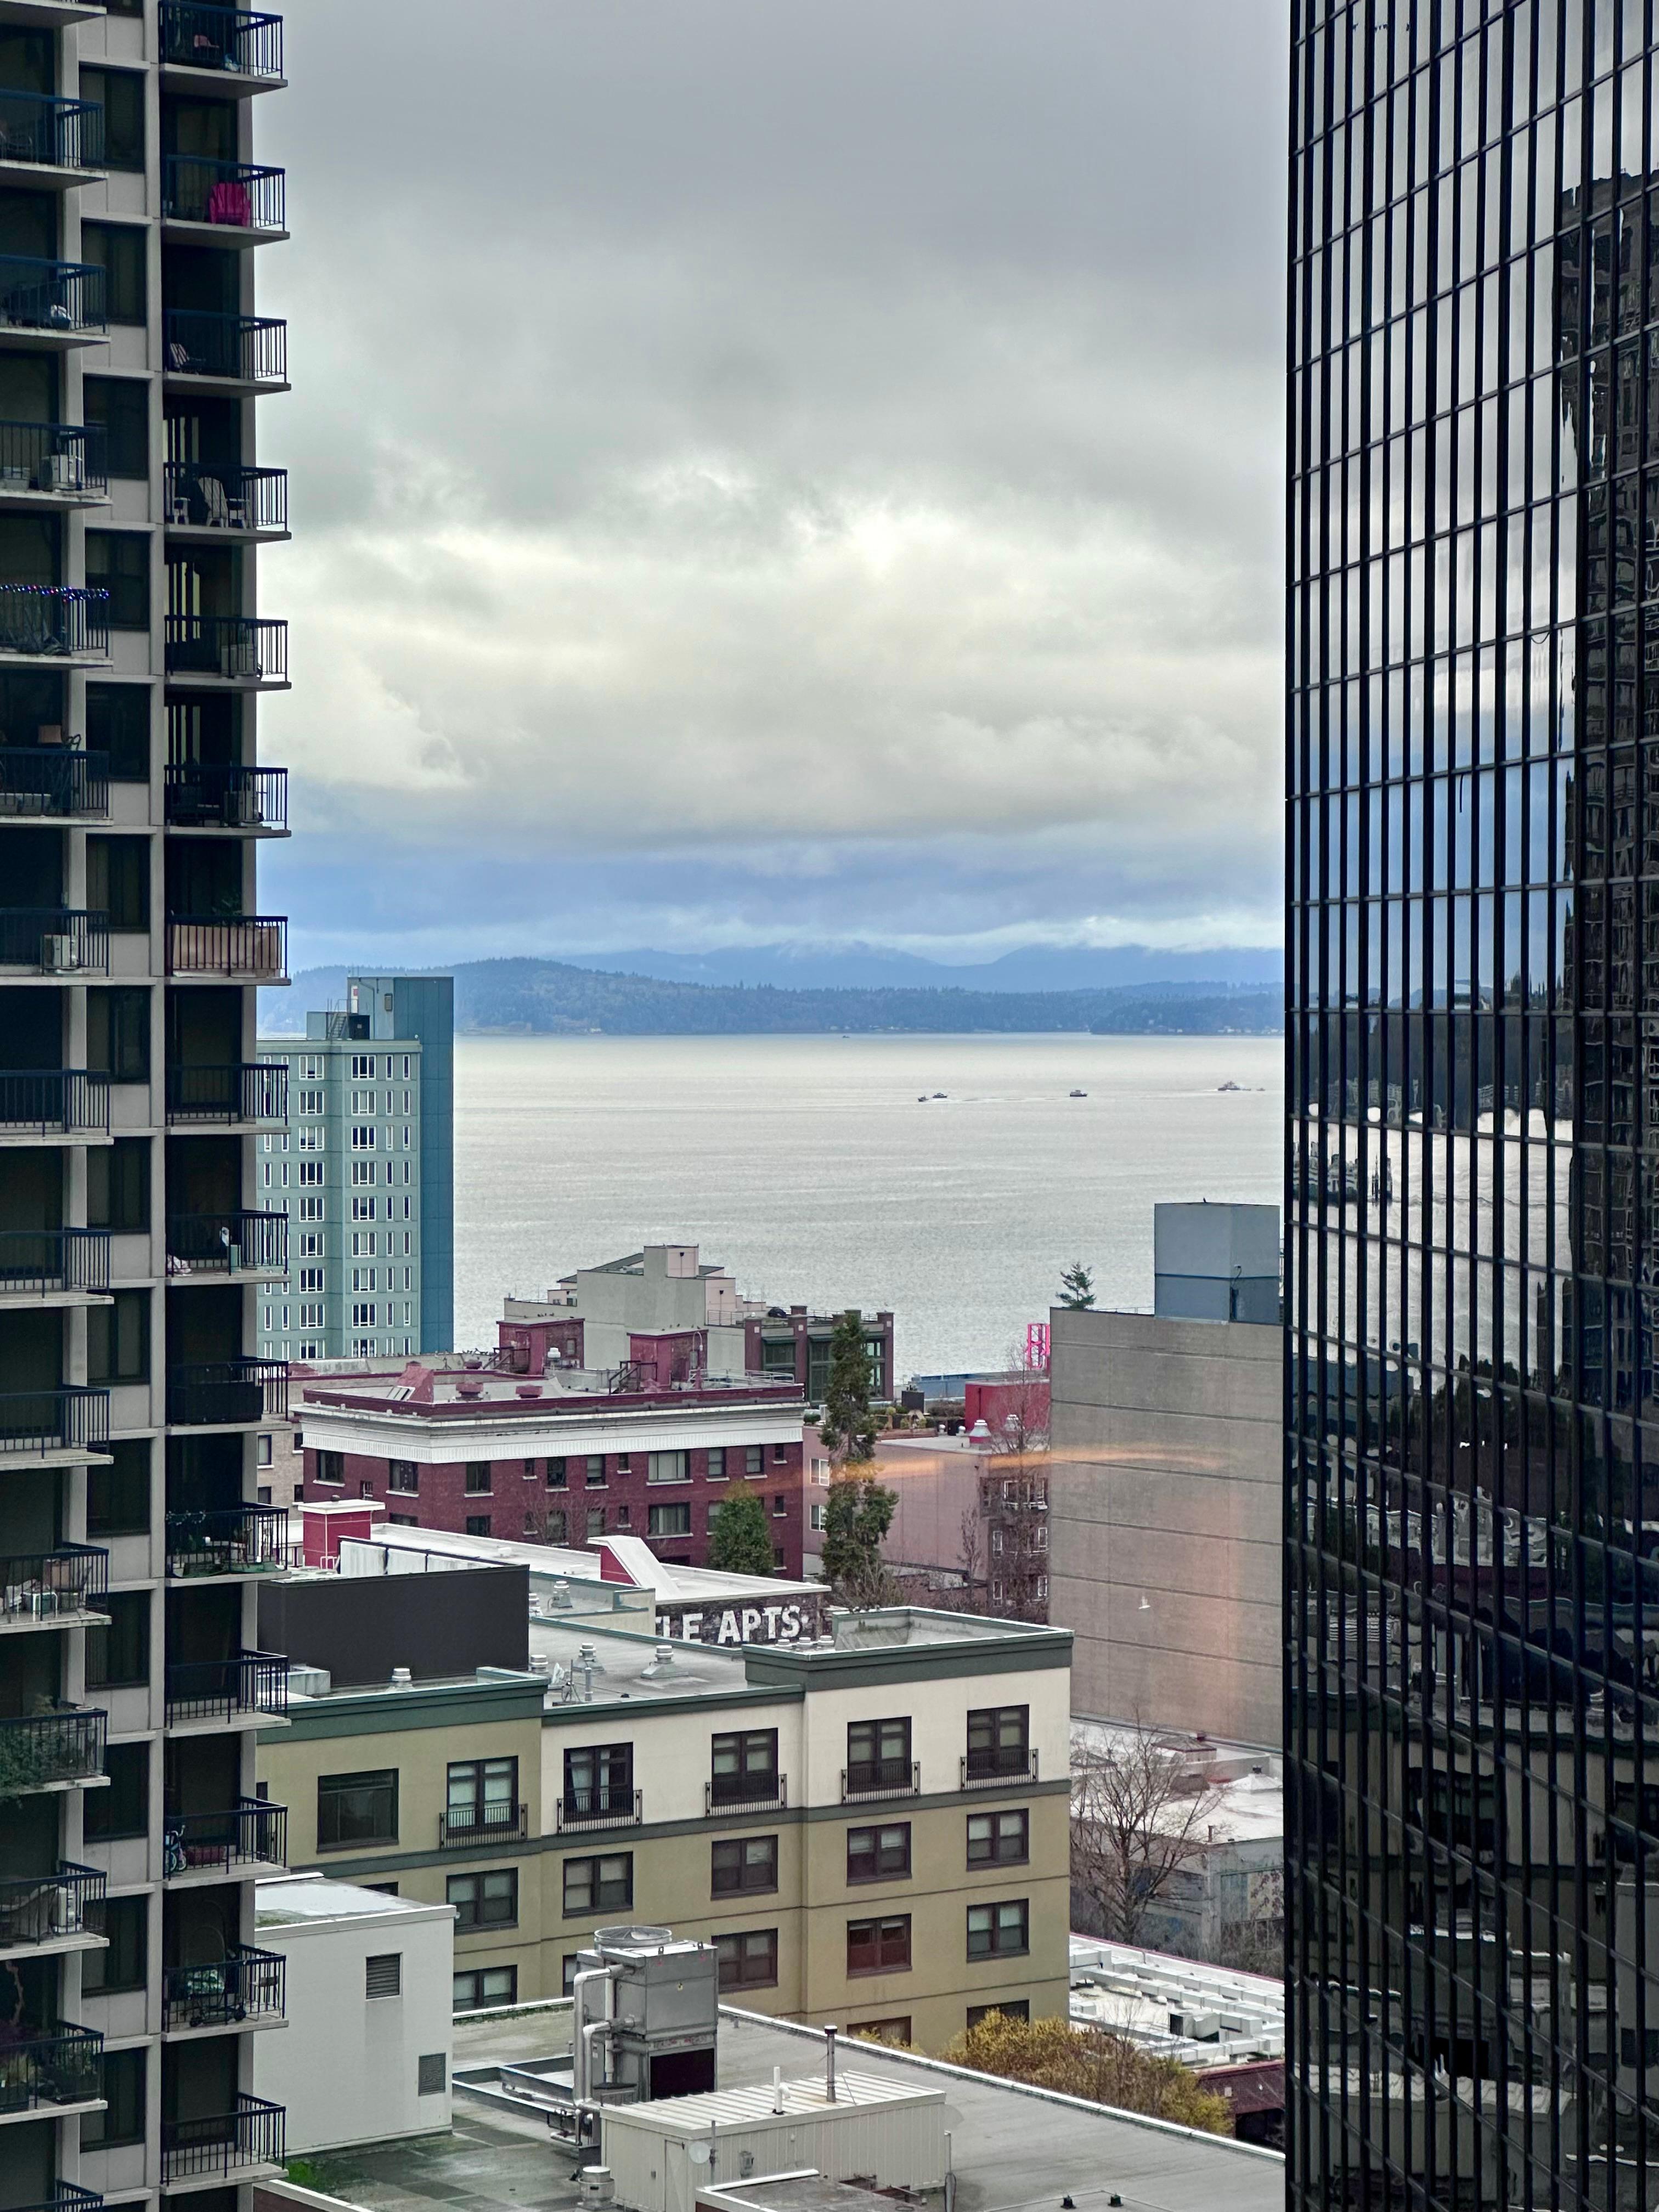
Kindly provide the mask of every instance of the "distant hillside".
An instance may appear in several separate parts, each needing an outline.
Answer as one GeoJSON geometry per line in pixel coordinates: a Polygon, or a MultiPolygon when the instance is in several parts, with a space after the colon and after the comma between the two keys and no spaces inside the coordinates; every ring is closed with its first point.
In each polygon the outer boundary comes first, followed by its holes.
{"type": "MultiPolygon", "coordinates": [[[[1282,1026],[1282,999],[1279,990],[1146,984],[1114,989],[1018,991],[952,988],[815,988],[714,985],[588,969],[564,963],[526,958],[465,963],[455,968],[457,1030],[480,1033],[665,1035],[1088,1031],[1102,1034],[1273,1034],[1282,1026]]],[[[302,1029],[306,1008],[342,1002],[345,969],[328,969],[301,972],[290,994],[265,994],[260,1013],[269,1034],[302,1029]]]]}

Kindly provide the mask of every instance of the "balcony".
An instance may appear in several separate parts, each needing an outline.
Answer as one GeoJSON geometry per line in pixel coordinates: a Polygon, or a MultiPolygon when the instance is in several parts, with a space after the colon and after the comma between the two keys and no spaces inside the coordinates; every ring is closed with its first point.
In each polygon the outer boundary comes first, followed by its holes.
{"type": "Polygon", "coordinates": [[[642,1791],[623,1788],[600,1789],[566,1791],[556,1803],[556,1826],[559,1832],[581,1832],[635,1826],[642,1821],[642,1791]]]}
{"type": "Polygon", "coordinates": [[[102,1229],[56,1229],[0,1231],[0,1306],[10,1300],[36,1300],[53,1297],[97,1296],[108,1293],[110,1286],[110,1232],[102,1229]]]}
{"type": "Polygon", "coordinates": [[[96,1937],[100,1931],[88,1923],[88,1907],[100,1905],[105,1895],[107,1877],[101,1872],[63,1861],[53,1873],[0,1879],[0,1954],[69,1943],[83,1937],[96,1937]]]}
{"type": "Polygon", "coordinates": [[[33,2111],[82,2107],[97,2104],[101,2099],[102,2033],[61,2022],[49,2032],[27,2036],[26,2040],[0,2045],[0,2117],[33,2111]]]}
{"type": "Polygon", "coordinates": [[[277,167],[227,161],[188,155],[167,156],[162,162],[162,216],[165,222],[199,226],[257,237],[281,237],[285,227],[285,171],[277,167]]]}
{"type": "Polygon", "coordinates": [[[1027,1782],[1035,1783],[1038,1780],[1038,1755],[1035,1747],[971,1751],[960,1759],[960,1788],[965,1790],[1027,1782]]]}
{"type": "MultiPolygon", "coordinates": [[[[0,170],[11,166],[82,173],[103,167],[105,152],[104,110],[99,104],[26,91],[0,89],[0,170]]],[[[72,174],[62,181],[72,183],[82,180],[72,174]]]]}
{"type": "Polygon", "coordinates": [[[103,339],[106,334],[106,283],[103,268],[92,264],[13,255],[0,255],[0,331],[9,337],[56,344],[93,343],[103,339]]]}
{"type": "Polygon", "coordinates": [[[523,1840],[527,1833],[527,1808],[524,1804],[505,1804],[449,1809],[438,1816],[438,1842],[440,1849],[490,1849],[501,1844],[523,1840]]]}
{"type": "Polygon", "coordinates": [[[100,1777],[103,1769],[107,1717],[105,1711],[62,1704],[44,1713],[0,1718],[0,1802],[38,1792],[67,1787],[100,1777]]]}
{"type": "Polygon", "coordinates": [[[279,319],[250,317],[206,311],[175,309],[163,313],[165,373],[168,377],[232,385],[254,391],[287,388],[286,322],[279,319]]]}
{"type": "Polygon", "coordinates": [[[705,1783],[705,1814],[728,1814],[787,1809],[787,1777],[780,1773],[775,1778],[745,1777],[724,1777],[705,1783]]]}
{"type": "Polygon", "coordinates": [[[284,2009],[285,1957],[282,1954],[236,1943],[221,1961],[167,1969],[163,1975],[163,2032],[169,2033],[216,2028],[248,2022],[266,2023],[281,2019],[284,2009]]]}
{"type": "Polygon", "coordinates": [[[52,2196],[39,2203],[19,2208],[19,2212],[100,2212],[105,2200],[100,2193],[75,2183],[59,2180],[52,2184],[52,2196]]]}
{"type": "Polygon", "coordinates": [[[167,520],[170,530],[256,537],[288,534],[288,471],[275,468],[240,468],[210,470],[198,464],[168,463],[166,469],[167,520]]]}
{"type": "Polygon", "coordinates": [[[858,1765],[841,1771],[841,1800],[843,1804],[877,1802],[915,1796],[920,1794],[920,1763],[900,1760],[883,1760],[858,1765]]]}
{"type": "Polygon", "coordinates": [[[74,1462],[100,1455],[107,1445],[109,1431],[109,1392],[100,1387],[59,1385],[33,1390],[0,1394],[0,1465],[9,1460],[59,1458],[74,1462]]]}
{"type": "Polygon", "coordinates": [[[0,908],[0,967],[53,975],[106,972],[108,964],[107,916],[104,914],[58,908],[0,908]]]}
{"type": "Polygon", "coordinates": [[[47,819],[82,816],[106,818],[109,810],[109,755],[58,746],[38,745],[21,747],[0,747],[0,819],[47,819]]]}
{"type": "Polygon", "coordinates": [[[283,1656],[257,1651],[240,1651],[221,1659],[171,1663],[166,1668],[165,1692],[166,1723],[170,1727],[194,1723],[224,1723],[246,1716],[283,1716],[287,1712],[288,1659],[283,1656]]]}
{"type": "Polygon", "coordinates": [[[0,1556],[0,1628],[36,1628],[46,1622],[76,1626],[102,1618],[101,1606],[107,1595],[108,1552],[101,1547],[64,1543],[43,1553],[0,1556]]]}
{"type": "Polygon", "coordinates": [[[283,1566],[287,1516],[284,1508],[245,1505],[213,1511],[168,1513],[166,1517],[167,1553],[166,1573],[169,1578],[184,1579],[274,1572],[283,1566]]]}
{"type": "Polygon", "coordinates": [[[251,89],[281,83],[283,76],[283,18],[278,15],[202,3],[198,0],[161,0],[160,20],[162,68],[206,71],[249,81],[251,89]]]}
{"type": "Polygon", "coordinates": [[[102,588],[6,583],[0,585],[0,652],[35,659],[106,659],[109,657],[108,592],[102,588]]]}
{"type": "Polygon", "coordinates": [[[170,1426],[244,1426],[285,1415],[288,1408],[288,1370],[286,1362],[239,1357],[223,1361],[180,1364],[169,1366],[167,1389],[167,1421],[170,1426]]]}
{"type": "Polygon", "coordinates": [[[166,1109],[168,1126],[193,1125],[220,1127],[240,1123],[279,1126],[286,1124],[288,1111],[288,1067],[285,1062],[197,1066],[169,1064],[166,1076],[166,1109]]]}
{"type": "Polygon", "coordinates": [[[234,1871],[279,1872],[286,1868],[286,1807],[256,1799],[241,1799],[225,1810],[167,1814],[163,1824],[163,1879],[173,1881],[196,1875],[217,1879],[234,1871]]]}
{"type": "Polygon", "coordinates": [[[286,917],[243,917],[233,919],[169,918],[166,927],[167,973],[173,976],[194,975],[272,983],[286,981],[286,917]]]}
{"type": "Polygon", "coordinates": [[[105,431],[101,425],[74,425],[10,419],[0,421],[0,498],[73,505],[94,504],[108,497],[105,431]]]}
{"type": "Polygon", "coordinates": [[[237,2175],[254,2167],[282,2166],[284,2159],[285,2108],[243,2091],[235,2094],[234,2109],[226,2113],[161,2122],[161,2179],[164,2184],[210,2177],[237,2175]]]}
{"type": "Polygon", "coordinates": [[[167,1275],[174,1282],[193,1277],[240,1277],[265,1279],[284,1276],[288,1267],[288,1220],[287,1214],[239,1210],[168,1216],[167,1230],[167,1275]]]}
{"type": "Polygon", "coordinates": [[[52,1137],[107,1137],[110,1127],[110,1084],[106,1074],[82,1070],[41,1070],[0,1073],[0,1137],[28,1142],[52,1137]]]}
{"type": "Polygon", "coordinates": [[[168,615],[165,625],[165,665],[168,675],[204,678],[244,685],[284,684],[287,681],[287,621],[255,617],[168,615]]]}
{"type": "Polygon", "coordinates": [[[287,835],[288,770],[279,768],[250,767],[225,763],[186,763],[170,764],[165,771],[165,817],[169,828],[229,830],[270,835],[287,835]]]}

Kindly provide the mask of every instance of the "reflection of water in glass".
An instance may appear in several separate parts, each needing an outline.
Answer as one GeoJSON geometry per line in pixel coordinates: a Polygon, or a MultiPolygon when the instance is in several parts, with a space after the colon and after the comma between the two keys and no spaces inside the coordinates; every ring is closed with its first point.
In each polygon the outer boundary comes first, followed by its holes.
{"type": "Polygon", "coordinates": [[[459,1038],[456,1064],[457,1339],[492,1343],[503,1294],[538,1294],[560,1275],[656,1241],[691,1241],[735,1273],[744,1292],[819,1308],[853,1302],[895,1310],[899,1374],[998,1363],[1055,1297],[1061,1267],[1079,1256],[1092,1270],[1100,1305],[1150,1306],[1153,1202],[1199,1197],[1277,1203],[1281,1194],[1282,1047],[1275,1039],[1058,1036],[459,1038]]]}

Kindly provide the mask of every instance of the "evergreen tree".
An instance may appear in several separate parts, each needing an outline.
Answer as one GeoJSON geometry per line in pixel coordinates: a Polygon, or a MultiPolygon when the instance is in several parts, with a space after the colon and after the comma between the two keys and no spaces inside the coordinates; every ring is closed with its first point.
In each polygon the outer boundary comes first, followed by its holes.
{"type": "Polygon", "coordinates": [[[830,1341],[829,1379],[819,1426],[821,1440],[837,1466],[848,1462],[868,1462],[874,1458],[874,1425],[870,1405],[870,1364],[859,1310],[846,1311],[836,1322],[830,1341]]]}
{"type": "Polygon", "coordinates": [[[823,1570],[838,1602],[859,1610],[894,1601],[897,1587],[884,1560],[881,1547],[892,1520],[896,1503],[895,1493],[868,1475],[853,1472],[845,1465],[833,1477],[825,1506],[821,1557],[823,1570]]]}
{"type": "Polygon", "coordinates": [[[714,1512],[710,1528],[707,1557],[708,1566],[719,1571],[761,1576],[775,1572],[774,1545],[763,1497],[749,1484],[739,1478],[729,1483],[714,1512]]]}
{"type": "Polygon", "coordinates": [[[1064,1271],[1061,1279],[1060,1304],[1062,1308],[1072,1310],[1092,1310],[1095,1303],[1095,1294],[1091,1273],[1079,1259],[1064,1271]]]}

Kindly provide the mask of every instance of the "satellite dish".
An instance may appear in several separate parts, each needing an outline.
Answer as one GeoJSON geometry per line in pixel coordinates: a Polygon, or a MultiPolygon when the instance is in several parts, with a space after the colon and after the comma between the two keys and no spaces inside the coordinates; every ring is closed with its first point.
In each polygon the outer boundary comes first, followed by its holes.
{"type": "Polygon", "coordinates": [[[711,2162],[712,2148],[710,2144],[703,2141],[696,2141],[689,2146],[689,2155],[691,2162],[697,2166],[706,2166],[711,2162]]]}

